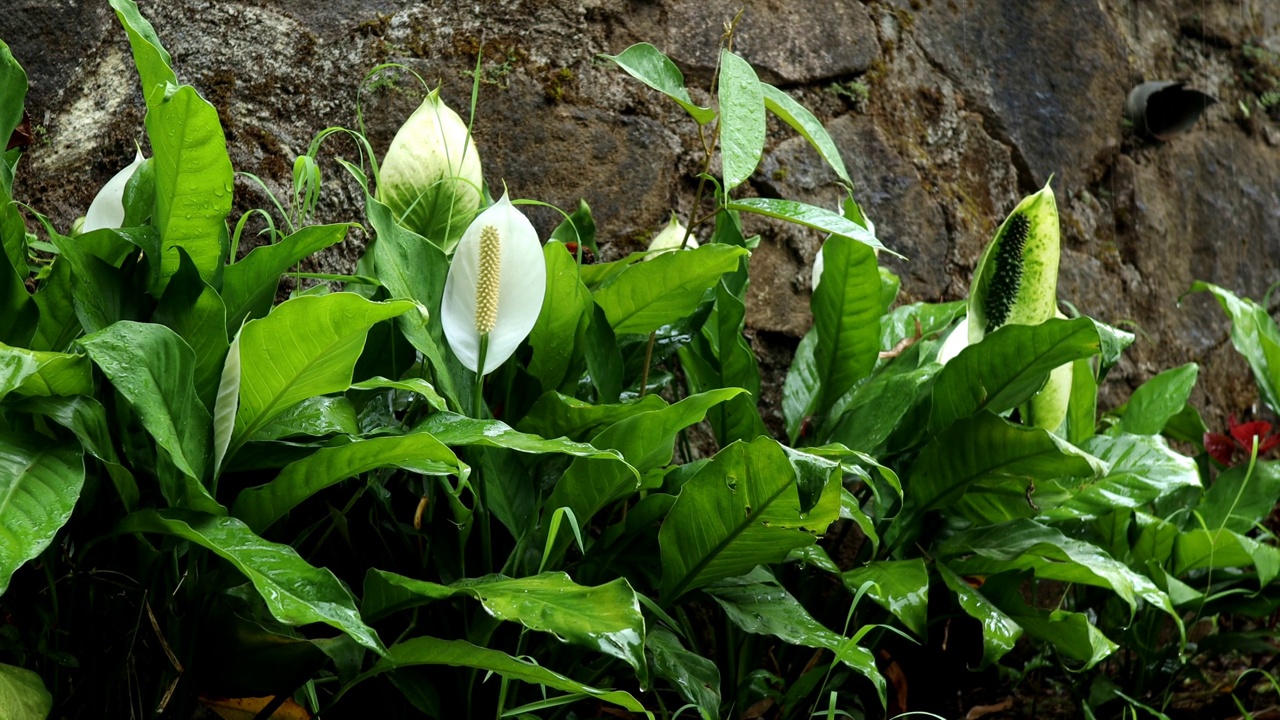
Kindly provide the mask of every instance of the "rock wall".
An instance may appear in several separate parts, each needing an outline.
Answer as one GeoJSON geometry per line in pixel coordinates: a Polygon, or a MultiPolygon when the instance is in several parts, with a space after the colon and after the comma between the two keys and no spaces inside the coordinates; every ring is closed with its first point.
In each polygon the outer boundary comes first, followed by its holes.
{"type": "MultiPolygon", "coordinates": [[[[383,75],[359,88],[378,63],[399,63],[415,71],[465,115],[478,51],[482,83],[475,132],[491,185],[505,181],[513,193],[572,208],[583,197],[594,208],[607,258],[639,248],[675,209],[688,217],[700,148],[694,126],[673,105],[595,56],[650,40],[683,67],[696,100],[705,100],[723,24],[745,5],[734,46],[764,77],[795,95],[827,122],[884,242],[910,259],[890,263],[903,277],[903,299],[938,301],[962,297],[982,246],[1017,200],[1053,177],[1065,231],[1060,298],[1104,321],[1136,327],[1140,339],[1105,390],[1113,404],[1153,372],[1192,360],[1203,365],[1198,401],[1214,423],[1257,400],[1248,369],[1230,350],[1225,319],[1206,296],[1178,299],[1197,278],[1258,298],[1280,277],[1280,107],[1264,108],[1265,90],[1280,87],[1280,2],[1261,0],[515,0],[467,3],[395,0],[165,0],[139,3],[172,55],[177,72],[220,108],[236,169],[257,175],[283,197],[293,159],[326,126],[355,124],[358,98],[369,135],[379,153],[422,96],[412,75],[383,75]],[[1166,143],[1141,142],[1126,125],[1121,107],[1129,87],[1154,78],[1182,80],[1221,99],[1191,131],[1166,143]]],[[[132,158],[134,140],[142,141],[142,103],[125,38],[105,0],[10,0],[0,31],[32,78],[29,105],[39,136],[20,169],[17,194],[66,228],[107,178],[132,158]]],[[[754,256],[748,324],[770,382],[762,402],[775,409],[781,374],[808,322],[808,269],[820,240],[815,234],[761,221],[753,224],[766,238],[754,256]]],[[[768,155],[743,193],[786,196],[828,206],[838,197],[830,172],[790,129],[771,124],[768,155]]],[[[327,162],[323,219],[358,219],[357,196],[336,165],[327,162]]],[[[270,205],[265,193],[247,178],[239,178],[235,213],[270,205]]],[[[361,247],[358,237],[319,261],[328,269],[349,270],[361,247]]],[[[336,140],[329,155],[354,156],[355,146],[336,140]]],[[[534,222],[547,231],[557,218],[541,211],[534,222]]]]}

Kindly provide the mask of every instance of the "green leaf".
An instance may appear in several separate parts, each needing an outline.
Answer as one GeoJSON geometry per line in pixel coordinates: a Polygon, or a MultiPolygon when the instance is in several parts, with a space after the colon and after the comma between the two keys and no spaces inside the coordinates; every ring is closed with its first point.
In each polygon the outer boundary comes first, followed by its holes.
{"type": "Polygon", "coordinates": [[[371,669],[357,678],[353,683],[399,668],[426,665],[442,665],[474,669],[494,673],[504,677],[571,693],[581,693],[644,715],[652,720],[652,715],[631,695],[623,691],[606,691],[584,685],[565,676],[540,666],[531,660],[526,661],[495,650],[479,647],[461,640],[446,640],[430,637],[416,637],[388,648],[387,655],[371,669]]]}
{"type": "Polygon", "coordinates": [[[51,713],[53,706],[52,696],[45,687],[39,675],[28,670],[10,665],[0,664],[0,715],[9,720],[45,720],[51,713]]]}
{"type": "Polygon", "coordinates": [[[650,87],[661,92],[677,102],[683,108],[701,125],[708,123],[717,116],[714,111],[693,103],[685,86],[683,75],[677,66],[666,56],[649,43],[638,43],[628,48],[618,55],[614,56],[604,54],[600,56],[613,61],[626,72],[650,87]]]}
{"type": "Polygon", "coordinates": [[[908,540],[913,526],[924,512],[941,509],[968,518],[993,522],[1033,514],[1034,510],[1026,496],[1031,483],[1047,485],[1049,481],[1064,478],[1093,478],[1105,472],[1105,466],[1095,458],[1041,429],[1016,426],[986,412],[981,412],[968,421],[955,424],[937,436],[921,451],[904,485],[907,489],[903,517],[892,526],[890,533],[908,540]]]}
{"type": "Polygon", "coordinates": [[[1139,598],[1178,619],[1166,594],[1161,591],[1145,576],[1136,573],[1095,545],[1068,537],[1059,531],[1024,517],[995,525],[977,528],[956,534],[939,545],[935,556],[946,560],[951,568],[963,575],[993,575],[997,573],[1030,569],[1040,578],[1110,588],[1128,605],[1132,614],[1136,612],[1139,598]]]}
{"type": "Polygon", "coordinates": [[[233,336],[245,320],[265,317],[269,312],[277,292],[280,276],[306,258],[343,240],[351,226],[347,224],[307,226],[277,242],[257,247],[241,260],[226,266],[221,293],[226,309],[227,333],[233,336]]]}
{"type": "Polygon", "coordinates": [[[886,681],[877,669],[874,657],[870,651],[857,645],[855,640],[833,632],[814,619],[802,605],[763,570],[758,570],[749,575],[725,580],[705,590],[720,605],[731,622],[749,633],[773,636],[793,645],[830,650],[838,660],[865,677],[875,685],[882,704],[886,701],[886,681]]]}
{"type": "Polygon", "coordinates": [[[804,421],[816,411],[821,388],[814,353],[817,342],[817,332],[811,328],[801,339],[783,384],[782,411],[789,441],[794,445],[800,437],[804,421]]]}
{"type": "Polygon", "coordinates": [[[824,232],[850,238],[878,250],[882,250],[894,255],[898,254],[884,247],[874,235],[864,227],[838,213],[799,202],[768,198],[746,198],[726,203],[726,209],[752,213],[783,220],[824,232]]]}
{"type": "MultiPolygon", "coordinates": [[[[578,264],[562,243],[551,241],[544,248],[547,277],[547,284],[541,312],[529,336],[529,344],[534,351],[528,367],[531,375],[538,379],[544,392],[556,390],[567,383],[575,385],[578,378],[568,376],[570,369],[582,354],[578,336],[585,331],[593,310],[593,302],[591,294],[579,279],[578,264]]],[[[581,365],[578,360],[579,376],[581,365]]]]}
{"type": "Polygon", "coordinates": [[[892,561],[875,561],[841,574],[845,587],[855,594],[866,583],[875,583],[866,593],[869,597],[900,620],[910,630],[923,639],[926,635],[929,576],[923,559],[892,561]]]}
{"type": "Polygon", "coordinates": [[[1248,362],[1264,400],[1274,412],[1280,412],[1280,328],[1270,316],[1266,308],[1246,298],[1241,298],[1218,286],[1202,282],[1195,282],[1189,292],[1210,292],[1232,320],[1231,338],[1233,346],[1248,362]]]}
{"type": "Polygon", "coordinates": [[[78,340],[80,344],[138,415],[149,434],[166,451],[176,467],[195,481],[203,481],[210,458],[212,418],[196,394],[194,383],[196,359],[190,347],[173,331],[161,325],[122,321],[78,340]]]}
{"type": "Polygon", "coordinates": [[[1208,529],[1226,528],[1239,533],[1248,533],[1268,516],[1280,497],[1280,462],[1257,461],[1250,474],[1248,465],[1244,464],[1224,470],[1206,490],[1202,501],[1197,509],[1208,529]]]}
{"type": "Polygon", "coordinates": [[[839,515],[839,479],[834,474],[811,512],[802,515],[795,471],[781,445],[764,436],[749,443],[737,442],[722,450],[683,486],[659,533],[660,553],[663,573],[660,592],[666,606],[687,592],[744,573],[760,563],[781,562],[793,548],[811,545],[839,515]]]}
{"type": "Polygon", "coordinates": [[[39,310],[39,321],[35,335],[32,340],[31,348],[37,350],[64,351],[73,339],[83,331],[76,313],[73,292],[73,283],[70,261],[66,258],[58,255],[50,265],[48,274],[41,282],[33,298],[39,310]]]}
{"type": "Polygon", "coordinates": [[[39,309],[36,303],[25,287],[23,280],[25,276],[25,264],[17,271],[7,259],[0,263],[0,342],[16,346],[27,346],[35,334],[39,320],[39,309]]]}
{"type": "Polygon", "coordinates": [[[870,247],[841,236],[832,236],[822,246],[825,268],[822,280],[812,294],[811,305],[817,339],[814,350],[815,368],[819,383],[818,411],[825,412],[843,395],[871,372],[878,358],[880,330],[879,319],[883,311],[880,299],[881,282],[875,254],[870,247]]]}
{"type": "Polygon", "coordinates": [[[632,416],[664,408],[668,405],[658,395],[650,395],[614,404],[592,404],[567,395],[556,393],[546,393],[538,399],[516,426],[519,430],[547,437],[564,436],[573,439],[583,439],[602,428],[632,416]]]}
{"type": "Polygon", "coordinates": [[[556,240],[566,244],[574,242],[594,251],[598,251],[596,240],[596,228],[590,208],[584,199],[580,199],[578,207],[553,230],[549,240],[556,240]]]}
{"type": "Polygon", "coordinates": [[[761,83],[765,106],[768,110],[803,136],[848,187],[852,187],[853,183],[848,174],[838,149],[822,124],[811,112],[784,92],[768,84],[761,83]]]}
{"type": "Polygon", "coordinates": [[[266,541],[256,535],[241,521],[233,517],[219,517],[183,510],[144,510],[125,517],[116,528],[121,533],[155,533],[181,538],[207,549],[226,560],[250,580],[275,619],[287,625],[299,626],[320,622],[344,632],[361,645],[382,655],[387,652],[373,630],[363,623],[351,593],[329,570],[315,567],[304,561],[292,547],[266,541]]]}
{"type": "Polygon", "coordinates": [[[418,580],[371,568],[365,578],[365,599],[361,609],[365,617],[376,620],[397,611],[456,596],[469,596],[480,602],[490,616],[502,621],[516,622],[536,631],[552,633],[562,641],[591,649],[622,660],[635,668],[641,686],[648,686],[647,669],[643,652],[645,625],[636,594],[626,580],[620,578],[601,586],[587,587],[576,584],[563,571],[513,579],[497,575],[461,580],[448,586],[418,580]]]}
{"type": "Polygon", "coordinates": [[[1050,644],[1065,657],[1083,664],[1078,670],[1088,670],[1112,654],[1118,647],[1090,622],[1086,614],[1059,610],[1044,610],[1028,606],[1013,583],[987,583],[993,587],[988,590],[988,594],[995,597],[998,605],[1030,636],[1050,644]]]}
{"type": "Polygon", "coordinates": [[[1121,435],[1117,437],[1096,436],[1084,442],[1080,449],[1105,462],[1109,469],[1101,478],[1070,489],[1070,498],[1055,507],[1047,508],[1042,516],[1045,520],[1088,519],[1102,516],[1121,508],[1139,508],[1184,487],[1198,487],[1200,483],[1198,468],[1193,460],[1170,449],[1166,441],[1158,436],[1121,435]]]}
{"type": "Polygon", "coordinates": [[[589,374],[600,403],[615,403],[621,396],[624,371],[623,358],[614,332],[610,325],[604,309],[597,303],[592,303],[592,316],[586,330],[585,341],[585,358],[589,374]]]}
{"type": "Polygon", "coordinates": [[[431,408],[442,411],[446,410],[446,401],[438,394],[430,383],[421,378],[408,378],[398,381],[392,380],[382,377],[374,377],[351,385],[351,390],[366,390],[389,389],[415,394],[421,397],[431,408]]]}
{"type": "Polygon", "coordinates": [[[1068,441],[1078,445],[1096,434],[1097,421],[1097,403],[1098,385],[1091,360],[1081,359],[1072,363],[1072,382],[1066,424],[1066,433],[1068,441]]]}
{"type": "Polygon", "coordinates": [[[6,147],[15,128],[21,123],[25,99],[28,89],[28,81],[26,73],[13,55],[8,45],[0,40],[0,139],[6,147]]]}
{"type": "Polygon", "coordinates": [[[713,244],[677,253],[663,253],[651,261],[629,265],[609,283],[596,292],[595,299],[606,315],[614,333],[649,333],[690,315],[702,302],[708,290],[714,287],[722,275],[737,269],[739,258],[748,254],[745,249],[721,244],[713,244]]]}
{"type": "Polygon", "coordinates": [[[352,293],[334,293],[329,295],[297,297],[278,306],[267,317],[246,323],[240,333],[241,376],[238,409],[230,447],[232,453],[276,417],[297,403],[313,396],[345,391],[350,387],[355,364],[361,354],[368,330],[376,323],[402,314],[414,307],[413,303],[405,301],[374,303],[352,293]]]}
{"type": "Polygon", "coordinates": [[[153,313],[152,322],[166,325],[184,339],[196,355],[194,380],[197,393],[206,407],[213,407],[229,345],[226,323],[226,309],[219,294],[201,279],[197,268],[185,249],[179,247],[180,265],[153,313]]]}
{"type": "Polygon", "coordinates": [[[68,429],[76,435],[85,451],[102,462],[113,482],[124,508],[130,512],[135,509],[139,498],[139,490],[132,472],[122,465],[112,440],[105,409],[96,399],[87,396],[34,398],[14,406],[16,410],[42,416],[68,429]]]}
{"type": "Polygon", "coordinates": [[[251,442],[264,442],[298,436],[321,437],[332,435],[360,435],[360,429],[355,407],[350,400],[343,396],[317,396],[303,401],[278,416],[250,439],[251,442]]]}
{"type": "Polygon", "coordinates": [[[145,100],[149,109],[158,104],[163,96],[167,85],[176,84],[176,76],[171,68],[172,61],[169,54],[162,45],[153,27],[140,13],[134,0],[108,0],[127,33],[140,79],[145,100]]]}
{"type": "MultiPolygon", "coordinates": [[[[745,298],[746,286],[742,286],[740,295],[734,294],[723,279],[716,287],[715,322],[704,325],[704,333],[714,332],[716,336],[715,350],[719,367],[720,387],[740,387],[750,393],[738,396],[712,410],[710,419],[719,444],[723,446],[737,440],[749,440],[768,433],[759,414],[758,403],[761,392],[761,373],[754,351],[743,336],[746,314],[745,298]]],[[[746,258],[742,258],[744,265],[740,272],[745,272],[746,258]]]]}
{"type": "Polygon", "coordinates": [[[543,506],[546,519],[559,507],[570,507],[581,527],[585,527],[599,510],[612,501],[629,495],[640,489],[640,477],[636,475],[667,464],[671,461],[676,435],[682,430],[702,420],[710,408],[742,392],[738,389],[724,389],[691,396],[667,407],[629,417],[614,423],[591,438],[591,445],[600,450],[617,450],[628,464],[583,457],[575,459],[559,480],[550,496],[543,506]]]}
{"type": "Polygon", "coordinates": [[[652,656],[651,666],[655,676],[669,680],[676,688],[684,700],[696,706],[704,720],[711,720],[720,717],[720,674],[716,664],[706,658],[685,649],[676,635],[662,628],[656,628],[647,633],[646,646],[652,656]]]}
{"type": "Polygon", "coordinates": [[[1017,640],[1022,635],[1022,629],[1015,621],[944,563],[939,561],[934,564],[947,587],[954,593],[959,604],[966,614],[978,621],[982,629],[983,641],[983,654],[980,667],[984,668],[999,659],[1012,650],[1017,640]]]}
{"type": "Polygon", "coordinates": [[[205,282],[213,281],[223,266],[228,241],[225,221],[232,204],[233,172],[216,109],[189,86],[183,85],[174,90],[168,85],[157,103],[149,102],[146,124],[154,155],[152,159],[155,175],[155,205],[152,221],[162,240],[161,273],[164,279],[178,271],[179,261],[175,248],[185,248],[205,282]]]}
{"type": "Polygon", "coordinates": [[[238,410],[241,375],[240,335],[238,330],[228,348],[220,379],[212,417],[213,427],[213,474],[215,483],[219,476],[223,461],[229,448],[238,410]]]}
{"type": "Polygon", "coordinates": [[[69,396],[90,394],[93,390],[91,363],[85,355],[54,352],[25,350],[0,344],[0,399],[12,393],[21,396],[69,396]]]}
{"type": "Polygon", "coordinates": [[[1259,586],[1265,587],[1280,574],[1280,549],[1226,529],[1196,529],[1183,532],[1176,537],[1174,548],[1174,574],[1182,576],[1191,571],[1201,569],[1252,567],[1256,569],[1259,586]]]}
{"type": "Polygon", "coordinates": [[[267,484],[245,489],[238,496],[232,508],[232,514],[242,519],[253,532],[262,532],[303,501],[326,488],[367,471],[383,467],[395,467],[426,475],[456,475],[465,480],[470,470],[440,441],[425,432],[416,432],[406,435],[355,440],[348,444],[320,449],[310,456],[285,466],[276,478],[267,484]]]}
{"type": "Polygon", "coordinates": [[[571,441],[564,438],[544,438],[514,430],[504,423],[496,420],[479,420],[452,413],[434,413],[416,426],[415,431],[430,433],[447,446],[478,446],[508,449],[532,454],[560,453],[575,457],[605,460],[626,464],[619,451],[596,447],[592,444],[571,441]]]}
{"type": "Polygon", "coordinates": [[[758,164],[763,150],[766,133],[765,105],[761,83],[750,64],[726,48],[720,52],[720,72],[718,82],[718,96],[720,108],[720,133],[724,190],[726,196],[733,189],[748,179],[758,164]]]}
{"type": "Polygon", "coordinates": [[[1098,354],[1100,343],[1094,324],[1087,317],[1071,320],[1051,319],[1039,325],[1006,325],[991,333],[980,342],[967,347],[948,363],[938,375],[934,384],[930,429],[936,432],[948,427],[957,420],[969,417],[985,409],[997,415],[1010,410],[1027,400],[1043,386],[1050,372],[1061,365],[1098,354]]]}
{"type": "Polygon", "coordinates": [[[933,362],[914,368],[908,363],[893,363],[874,373],[864,382],[859,384],[832,408],[831,415],[839,419],[829,433],[829,440],[874,455],[879,453],[890,436],[902,420],[920,399],[923,389],[927,388],[942,368],[933,362]]]}
{"type": "Polygon", "coordinates": [[[85,479],[84,463],[79,447],[54,444],[46,438],[0,431],[0,597],[6,591],[12,574],[26,562],[39,556],[52,542],[59,529],[67,522],[78,499],[85,479]]]}
{"type": "Polygon", "coordinates": [[[1138,435],[1152,435],[1161,433],[1168,421],[1183,409],[1197,380],[1199,367],[1194,362],[1165,371],[1153,377],[1133,392],[1114,432],[1138,435]]]}

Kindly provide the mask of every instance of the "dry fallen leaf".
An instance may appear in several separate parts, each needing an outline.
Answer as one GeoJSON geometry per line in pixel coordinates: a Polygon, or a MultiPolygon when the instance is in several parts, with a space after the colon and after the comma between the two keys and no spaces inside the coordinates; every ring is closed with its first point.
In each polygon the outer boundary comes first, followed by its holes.
{"type": "MultiPolygon", "coordinates": [[[[224,720],[251,720],[275,698],[270,697],[250,698],[214,698],[200,697],[199,701],[224,720]]],[[[269,720],[311,720],[312,716],[308,711],[290,698],[272,713],[269,720]]]]}
{"type": "Polygon", "coordinates": [[[981,705],[972,707],[965,716],[965,720],[977,720],[988,715],[1009,710],[1013,707],[1013,701],[1012,697],[1008,697],[998,703],[987,705],[981,705]]]}

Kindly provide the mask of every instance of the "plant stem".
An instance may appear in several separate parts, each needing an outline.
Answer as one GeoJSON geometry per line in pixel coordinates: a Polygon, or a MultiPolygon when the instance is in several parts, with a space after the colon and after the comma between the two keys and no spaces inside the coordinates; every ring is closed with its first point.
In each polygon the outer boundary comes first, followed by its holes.
{"type": "MultiPolygon", "coordinates": [[[[489,513],[487,512],[484,488],[484,474],[479,462],[474,462],[471,478],[472,487],[475,498],[475,516],[481,535],[482,554],[485,572],[491,572],[493,568],[489,513]]],[[[483,396],[484,374],[488,345],[488,333],[481,335],[479,340],[478,359],[473,397],[472,414],[477,419],[483,419],[485,412],[483,396]]]]}

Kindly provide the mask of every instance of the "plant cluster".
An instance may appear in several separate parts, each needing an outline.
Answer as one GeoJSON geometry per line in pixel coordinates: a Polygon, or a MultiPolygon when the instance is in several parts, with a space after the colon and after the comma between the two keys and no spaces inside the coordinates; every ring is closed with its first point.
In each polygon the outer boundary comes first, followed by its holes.
{"type": "MultiPolygon", "coordinates": [[[[1259,423],[1212,436],[1187,401],[1198,372],[1192,364],[1153,377],[1122,407],[1099,418],[1096,389],[1134,337],[1088,317],[1063,317],[1057,303],[1058,212],[1049,186],[1015,206],[978,264],[968,301],[895,305],[899,280],[877,263],[883,248],[823,124],[787,94],[761,81],[725,38],[708,108],[694,103],[676,66],[653,46],[639,43],[608,60],[689,112],[706,152],[690,219],[673,218],[648,251],[595,264],[595,226],[585,201],[544,242],[505,191],[495,201],[467,123],[430,92],[379,162],[359,131],[327,128],[295,162],[291,198],[229,222],[235,178],[216,110],[178,76],[156,33],[131,0],[110,0],[129,38],[143,91],[151,156],[120,172],[68,234],[11,196],[21,149],[5,152],[0,181],[0,711],[6,718],[188,716],[199,702],[234,717],[598,717],[882,717],[888,709],[937,704],[901,667],[1020,670],[1018,643],[1060,668],[1087,718],[1163,708],[1198,654],[1264,639],[1259,634],[1188,640],[1188,626],[1230,611],[1260,618],[1280,608],[1280,552],[1266,520],[1280,491],[1280,467],[1260,457],[1276,443],[1259,423]],[[769,436],[757,407],[760,371],[743,329],[751,250],[741,213],[777,218],[828,234],[813,271],[813,327],[800,344],[783,389],[787,443],[769,436]],[[734,197],[761,159],[769,114],[803,135],[847,190],[838,212],[780,199],[734,197]],[[364,188],[366,251],[353,276],[293,273],[299,287],[276,303],[280,279],[305,258],[343,241],[357,224],[315,224],[325,139],[350,137],[359,157],[335,161],[364,188]],[[238,257],[249,218],[265,220],[268,243],[238,257]],[[706,421],[715,447],[695,454],[688,430],[706,421]]],[[[1222,303],[1269,407],[1280,408],[1280,331],[1262,306],[1201,284],[1222,303]]],[[[27,77],[0,42],[0,139],[20,123],[27,77]]]]}

